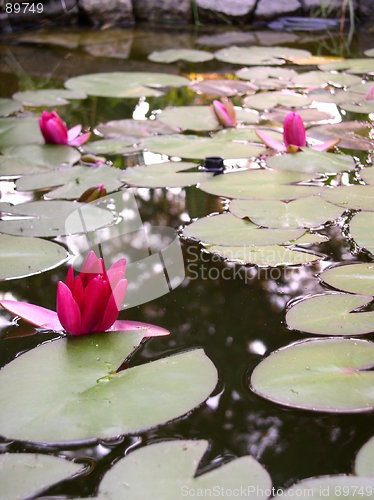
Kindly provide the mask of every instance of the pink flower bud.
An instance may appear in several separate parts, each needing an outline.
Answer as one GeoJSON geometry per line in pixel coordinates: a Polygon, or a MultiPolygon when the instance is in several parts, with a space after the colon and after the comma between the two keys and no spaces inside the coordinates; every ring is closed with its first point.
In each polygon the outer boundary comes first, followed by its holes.
{"type": "Polygon", "coordinates": [[[230,100],[226,98],[222,98],[221,101],[217,100],[214,100],[211,108],[216,119],[222,126],[227,128],[231,127],[235,127],[237,123],[236,114],[234,107],[230,100]]]}
{"type": "Polygon", "coordinates": [[[306,136],[305,127],[303,121],[301,117],[298,113],[294,112],[289,112],[286,116],[284,121],[283,132],[284,143],[287,148],[290,145],[295,146],[302,147],[306,146],[306,136]]]}

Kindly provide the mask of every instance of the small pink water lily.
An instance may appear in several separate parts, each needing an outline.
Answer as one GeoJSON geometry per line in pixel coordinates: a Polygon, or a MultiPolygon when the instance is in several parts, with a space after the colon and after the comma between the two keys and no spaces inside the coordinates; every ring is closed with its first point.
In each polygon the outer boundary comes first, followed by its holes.
{"type": "Polygon", "coordinates": [[[75,336],[97,332],[118,331],[129,331],[144,330],[144,337],[168,335],[169,331],[157,326],[133,321],[117,320],[120,308],[124,299],[127,283],[125,277],[126,259],[120,259],[116,262],[106,271],[103,259],[99,258],[91,251],[85,261],[80,274],[75,279],[73,268],[69,267],[66,282],[59,281],[57,289],[57,312],[29,303],[7,300],[0,301],[1,305],[10,312],[18,316],[35,326],[60,332],[64,330],[69,334],[75,336]]]}
{"type": "Polygon", "coordinates": [[[365,100],[369,100],[370,101],[374,100],[374,85],[371,85],[371,86],[368,92],[365,97],[365,100]]]}
{"type": "MultiPolygon", "coordinates": [[[[283,144],[269,135],[267,133],[257,129],[255,131],[257,135],[265,145],[274,150],[280,152],[295,153],[301,148],[307,146],[305,127],[302,119],[299,113],[295,112],[289,112],[285,118],[283,128],[283,144]]],[[[322,151],[326,151],[332,148],[339,143],[340,139],[334,139],[323,143],[311,146],[312,149],[322,151]]]]}
{"type": "Polygon", "coordinates": [[[228,98],[222,98],[221,101],[217,100],[214,100],[211,106],[213,113],[219,124],[226,128],[235,127],[237,124],[236,112],[232,103],[228,98]]]}
{"type": "Polygon", "coordinates": [[[39,118],[40,129],[46,143],[49,144],[55,144],[75,146],[79,146],[86,142],[90,136],[90,132],[88,132],[81,134],[82,126],[79,124],[68,130],[66,125],[56,111],[49,112],[44,110],[39,118]]]}

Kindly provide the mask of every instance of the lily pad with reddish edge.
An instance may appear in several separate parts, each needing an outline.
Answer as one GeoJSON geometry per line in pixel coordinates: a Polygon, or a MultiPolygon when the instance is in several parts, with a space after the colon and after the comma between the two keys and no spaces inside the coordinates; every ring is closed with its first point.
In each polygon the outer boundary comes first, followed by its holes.
{"type": "Polygon", "coordinates": [[[344,122],[333,124],[325,124],[309,128],[307,132],[309,138],[315,139],[323,142],[334,139],[340,139],[339,147],[365,151],[374,150],[374,141],[368,137],[371,130],[371,126],[368,122],[356,121],[344,121],[344,122]]]}
{"type": "MultiPolygon", "coordinates": [[[[334,116],[328,112],[319,110],[314,108],[308,108],[306,109],[299,109],[298,112],[302,119],[305,124],[311,124],[316,123],[327,120],[331,120],[334,116]]],[[[276,122],[283,123],[285,118],[287,114],[293,111],[292,109],[276,108],[264,113],[263,117],[264,119],[276,122]]]]}
{"type": "Polygon", "coordinates": [[[205,80],[193,82],[190,84],[190,88],[194,91],[198,93],[203,93],[218,96],[225,96],[229,97],[234,96],[240,94],[246,94],[251,93],[257,90],[257,86],[253,84],[248,82],[244,82],[236,80],[223,80],[207,79],[205,80]]]}
{"type": "Polygon", "coordinates": [[[158,135],[171,134],[178,131],[177,129],[169,126],[158,120],[143,120],[125,119],[123,120],[113,120],[105,123],[101,123],[95,127],[105,138],[114,139],[120,139],[129,143],[136,143],[142,138],[154,135],[158,135]]]}
{"type": "MultiPolygon", "coordinates": [[[[286,92],[276,91],[274,92],[262,92],[245,98],[243,103],[246,107],[261,110],[271,109],[277,106],[296,107],[302,107],[312,103],[312,98],[307,95],[294,92],[286,92]]],[[[298,110],[299,114],[302,110],[298,110]]]]}

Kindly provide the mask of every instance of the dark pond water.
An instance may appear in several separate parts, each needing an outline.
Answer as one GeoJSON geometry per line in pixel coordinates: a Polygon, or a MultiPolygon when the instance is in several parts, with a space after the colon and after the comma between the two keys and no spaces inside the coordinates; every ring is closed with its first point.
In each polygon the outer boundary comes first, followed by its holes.
{"type": "MultiPolygon", "coordinates": [[[[284,318],[287,305],[292,299],[325,290],[315,275],[330,264],[346,261],[368,261],[364,253],[353,255],[342,235],[342,223],[324,228],[321,233],[329,234],[330,240],[317,248],[328,257],[319,264],[271,270],[229,266],[230,272],[222,276],[222,270],[228,266],[218,259],[200,251],[198,245],[183,241],[187,277],[181,286],[167,295],[132,309],[120,316],[161,325],[172,332],[171,336],[147,341],[131,360],[133,364],[194,347],[203,347],[219,371],[219,385],[207,402],[184,418],[140,435],[83,446],[40,447],[2,440],[0,446],[3,452],[36,451],[74,458],[91,465],[86,475],[60,484],[49,491],[50,496],[87,496],[95,494],[101,478],[113,462],[124,456],[130,448],[170,438],[201,438],[209,440],[211,447],[204,463],[206,467],[214,460],[225,460],[250,453],[263,464],[270,473],[275,486],[288,486],[298,479],[325,474],[350,473],[356,451],[373,435],[374,415],[330,415],[287,409],[259,398],[249,390],[249,379],[254,367],[271,351],[307,336],[287,329],[284,318]]],[[[215,61],[195,67],[187,62],[170,65],[153,64],[146,60],[146,54],[153,50],[177,46],[192,47],[200,37],[200,47],[215,43],[215,32],[175,31],[164,32],[139,29],[117,34],[113,43],[106,43],[107,32],[97,33],[103,45],[93,44],[93,34],[89,32],[87,44],[80,48],[69,48],[63,33],[54,30],[52,43],[46,44],[37,39],[38,32],[4,40],[0,48],[3,57],[0,67],[0,96],[7,97],[19,90],[34,88],[62,87],[65,78],[84,73],[121,70],[138,70],[180,73],[211,72],[233,73],[237,67],[215,61]]],[[[184,189],[135,189],[137,201],[143,221],[178,228],[190,219],[223,210],[225,202],[193,187],[184,189]]],[[[59,112],[68,123],[80,122],[87,126],[110,120],[131,117],[139,99],[103,99],[91,97],[59,108],[59,112]]],[[[67,266],[29,278],[1,282],[0,292],[10,293],[18,300],[28,301],[54,309],[56,282],[65,279],[67,266]]],[[[1,311],[0,363],[4,365],[21,353],[47,340],[45,334],[25,335],[33,330],[24,323],[13,324],[10,315],[1,311]]],[[[286,33],[262,32],[258,36],[259,42],[266,45],[286,42],[288,46],[307,48],[315,54],[335,53],[339,48],[339,38],[328,35],[290,35],[286,33]]],[[[161,109],[169,105],[206,104],[208,100],[184,88],[172,90],[160,98],[148,98],[149,110],[161,109]]],[[[21,202],[20,195],[13,192],[12,182],[0,182],[3,200],[21,202]]],[[[357,56],[369,42],[362,36],[354,39],[349,49],[350,55],[357,56]]],[[[118,165],[124,164],[123,158],[116,157],[112,160],[118,165]]],[[[24,200],[37,199],[42,193],[27,196],[24,200]]],[[[374,335],[364,337],[374,341],[374,335]]],[[[230,28],[233,39],[236,32],[230,28]]]]}

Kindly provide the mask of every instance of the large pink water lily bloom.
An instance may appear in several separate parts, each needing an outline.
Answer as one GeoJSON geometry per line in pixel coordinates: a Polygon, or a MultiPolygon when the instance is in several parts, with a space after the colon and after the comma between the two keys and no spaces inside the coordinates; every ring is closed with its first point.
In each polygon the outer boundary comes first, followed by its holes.
{"type": "MultiPolygon", "coordinates": [[[[295,112],[289,112],[285,118],[283,128],[283,144],[266,133],[266,132],[256,129],[256,134],[266,146],[276,151],[282,152],[293,153],[297,152],[301,148],[307,146],[307,141],[304,123],[299,113],[295,112]]],[[[340,139],[334,139],[323,143],[311,146],[312,149],[322,151],[326,151],[332,148],[339,143],[340,139]]]]}
{"type": "Polygon", "coordinates": [[[131,331],[143,329],[145,337],[165,335],[170,333],[166,330],[157,326],[133,321],[117,320],[120,308],[123,302],[127,285],[125,277],[126,259],[121,259],[116,262],[106,271],[103,259],[98,258],[92,250],[84,263],[80,274],[75,279],[73,268],[69,269],[65,283],[60,281],[57,288],[57,312],[35,305],[18,301],[2,300],[0,304],[9,311],[35,326],[60,332],[65,330],[68,334],[76,336],[95,332],[116,331],[131,331]]]}
{"type": "Polygon", "coordinates": [[[39,118],[40,129],[46,143],[49,144],[55,144],[75,146],[79,146],[86,142],[90,136],[90,132],[88,132],[81,134],[82,126],[79,124],[68,130],[66,125],[56,111],[49,112],[44,110],[39,118]]]}
{"type": "Polygon", "coordinates": [[[217,100],[214,100],[211,108],[215,117],[219,124],[226,128],[236,127],[237,123],[236,113],[233,105],[231,101],[227,98],[222,98],[221,101],[217,100]]]}

